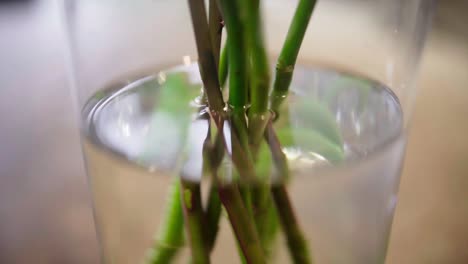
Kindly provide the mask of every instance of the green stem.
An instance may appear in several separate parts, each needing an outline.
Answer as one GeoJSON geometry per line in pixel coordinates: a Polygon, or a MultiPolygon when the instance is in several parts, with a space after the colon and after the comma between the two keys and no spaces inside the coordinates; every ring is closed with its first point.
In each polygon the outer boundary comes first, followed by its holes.
{"type": "Polygon", "coordinates": [[[270,149],[271,154],[275,165],[279,173],[282,177],[282,182],[280,183],[285,183],[289,178],[289,171],[287,158],[283,151],[279,140],[274,129],[271,120],[267,125],[264,135],[266,141],[270,149]]]}
{"type": "MultiPolygon", "coordinates": [[[[249,120],[249,125],[248,129],[249,135],[249,143],[255,161],[257,158],[258,150],[264,133],[265,127],[270,117],[270,113],[268,110],[268,98],[270,82],[270,67],[267,54],[264,43],[259,6],[260,6],[259,0],[244,0],[242,1],[246,16],[245,26],[247,45],[249,57],[249,66],[250,96],[251,104],[248,112],[249,120]]],[[[274,222],[277,216],[271,214],[273,205],[270,195],[270,191],[268,179],[257,179],[256,186],[251,189],[252,203],[254,218],[256,226],[264,253],[268,256],[270,245],[273,239],[270,232],[274,222]]]]}
{"type": "Polygon", "coordinates": [[[200,74],[204,84],[205,92],[207,96],[210,109],[212,112],[219,113],[223,111],[225,105],[223,99],[219,84],[216,64],[212,45],[210,39],[210,34],[207,22],[207,17],[204,2],[203,0],[188,0],[191,14],[191,18],[195,35],[200,70],[200,74]]]}
{"type": "Polygon", "coordinates": [[[259,0],[243,0],[242,2],[246,12],[246,20],[245,27],[247,48],[250,56],[250,73],[251,105],[248,113],[262,114],[268,110],[268,93],[270,82],[270,66],[268,60],[268,58],[263,39],[263,34],[259,6],[259,0]]]}
{"type": "Polygon", "coordinates": [[[209,252],[213,250],[218,232],[219,228],[219,224],[221,213],[221,202],[219,198],[217,184],[213,183],[213,184],[210,188],[209,196],[208,199],[208,203],[206,211],[207,227],[208,227],[207,234],[208,239],[207,244],[209,252]]]}
{"type": "Polygon", "coordinates": [[[246,67],[247,65],[245,43],[243,29],[243,24],[241,20],[238,4],[236,1],[226,0],[220,0],[220,5],[225,23],[226,28],[229,38],[229,46],[228,50],[229,62],[229,100],[231,124],[231,145],[233,162],[237,164],[238,171],[242,177],[247,178],[254,176],[253,160],[250,151],[248,141],[246,117],[245,116],[245,108],[248,103],[248,94],[246,74],[246,67]],[[244,174],[246,168],[248,171],[248,175],[244,174]]]}
{"type": "MultiPolygon", "coordinates": [[[[241,13],[238,5],[236,11],[235,1],[230,1],[231,6],[226,6],[223,10],[229,37],[230,80],[236,81],[238,72],[232,69],[237,65],[232,61],[243,59],[243,55],[247,52],[249,59],[248,63],[240,62],[244,67],[248,66],[250,75],[245,74],[244,86],[247,86],[247,78],[249,82],[250,92],[247,96],[251,98],[251,103],[249,111],[249,127],[244,127],[241,121],[246,119],[244,110],[236,109],[236,104],[229,102],[233,107],[232,115],[234,120],[233,125],[240,140],[244,151],[247,151],[250,160],[255,160],[256,153],[258,143],[261,142],[264,129],[269,116],[268,107],[268,91],[270,78],[269,73],[269,67],[266,52],[264,48],[262,32],[260,23],[259,0],[247,1],[240,1],[245,12],[246,16],[244,22],[239,18],[241,13]],[[240,33],[234,32],[237,29],[245,30],[245,40],[241,39],[240,33]],[[236,48],[243,44],[242,42],[246,43],[246,49],[243,54],[238,52],[242,52],[242,49],[236,48]],[[234,17],[238,19],[227,20],[229,17],[234,17]],[[248,130],[248,135],[243,134],[248,130]]],[[[253,189],[248,186],[241,186],[240,191],[246,208],[249,214],[254,221],[255,225],[255,229],[264,231],[264,225],[267,219],[260,216],[266,216],[267,208],[263,208],[264,203],[256,200],[252,193],[253,189]],[[254,203],[257,207],[254,213],[254,203]]],[[[269,187],[263,188],[255,188],[255,192],[263,191],[262,196],[269,193],[269,187]]],[[[262,250],[267,243],[263,241],[264,233],[259,233],[262,250]]],[[[232,82],[230,82],[230,90],[232,87],[232,82]]],[[[233,154],[237,150],[233,148],[233,154]]],[[[229,94],[231,99],[232,93],[229,94]]]]}
{"type": "MultiPolygon", "coordinates": [[[[228,153],[238,173],[242,176],[245,181],[250,181],[255,179],[255,170],[253,160],[250,158],[249,149],[244,149],[243,144],[239,138],[238,132],[234,130],[233,125],[236,121],[230,120],[230,135],[231,140],[230,144],[227,143],[223,133],[225,132],[225,125],[228,119],[227,116],[226,118],[227,113],[222,113],[218,115],[212,112],[211,115],[213,121],[215,122],[217,131],[216,136],[216,141],[214,147],[215,153],[223,153],[229,149],[236,150],[228,153]]],[[[226,179],[222,177],[218,177],[222,184],[223,183],[232,181],[232,179],[226,179]]],[[[217,160],[220,162],[218,156],[214,154],[210,155],[210,159],[217,160]]],[[[244,135],[247,133],[243,130],[241,130],[244,135]]]]}
{"type": "Polygon", "coordinates": [[[253,220],[255,220],[254,216],[253,207],[253,199],[252,195],[251,188],[248,184],[241,184],[241,186],[239,186],[239,190],[244,203],[245,208],[247,209],[248,217],[253,220]]]}
{"type": "MultiPolygon", "coordinates": [[[[236,108],[238,109],[233,108],[230,112],[230,123],[231,133],[232,155],[237,156],[243,155],[251,164],[253,170],[253,157],[249,147],[249,141],[246,122],[245,109],[243,108],[236,108]],[[233,146],[236,144],[240,144],[240,148],[233,146]]],[[[242,175],[240,176],[246,178],[247,175],[242,175]]]]}
{"type": "Polygon", "coordinates": [[[178,178],[176,178],[171,184],[168,194],[168,200],[167,205],[162,223],[159,229],[158,236],[154,246],[151,250],[145,263],[152,264],[161,264],[170,263],[184,242],[183,229],[183,213],[180,195],[180,186],[178,178]]]}
{"type": "Polygon", "coordinates": [[[192,264],[205,264],[210,263],[206,236],[207,234],[205,228],[207,227],[204,218],[202,204],[200,184],[187,181],[188,180],[181,179],[181,184],[183,192],[181,194],[181,198],[183,203],[185,222],[191,252],[192,264]]]}
{"type": "MultiPolygon", "coordinates": [[[[233,157],[245,157],[249,162],[254,173],[255,172],[252,154],[249,147],[248,137],[246,124],[245,113],[244,108],[238,108],[236,109],[232,109],[230,117],[231,117],[231,135],[232,153],[233,157]],[[239,147],[233,147],[237,142],[241,143],[239,147]]],[[[247,184],[243,184],[239,187],[241,195],[250,218],[253,220],[253,215],[252,200],[250,186],[247,184]]],[[[240,174],[240,181],[248,183],[253,180],[255,181],[256,179],[255,175],[250,176],[248,175],[242,174],[242,171],[236,170],[233,168],[232,174],[235,175],[240,174]]]]}
{"type": "MultiPolygon", "coordinates": [[[[246,207],[245,202],[242,197],[239,191],[240,188],[222,187],[221,186],[224,177],[220,176],[219,178],[213,178],[214,184],[213,186],[218,189],[219,198],[228,212],[236,212],[235,216],[230,214],[230,218],[238,219],[238,217],[243,218],[237,222],[242,224],[243,226],[252,225],[253,228],[248,227],[245,229],[237,225],[233,225],[234,230],[238,229],[237,233],[240,232],[241,239],[257,237],[258,235],[253,224],[253,220],[249,211],[250,207],[246,207]],[[231,200],[222,200],[221,194],[233,195],[231,200]]],[[[231,132],[232,148],[239,150],[233,153],[232,158],[233,162],[237,169],[237,172],[244,176],[254,176],[254,172],[253,163],[246,156],[239,141],[236,136],[237,132],[233,131],[231,132]]],[[[216,169],[221,163],[223,154],[226,149],[226,143],[223,134],[223,126],[222,125],[216,129],[218,129],[213,148],[209,151],[205,157],[209,162],[210,169],[212,170],[212,176],[216,175],[216,169]]],[[[214,203],[212,199],[216,200],[216,194],[211,193],[209,199],[208,212],[212,211],[209,204],[214,203]]],[[[252,258],[256,259],[259,253],[246,252],[244,252],[245,247],[241,247],[243,254],[254,254],[252,258]]],[[[238,243],[245,245],[251,243],[248,242],[239,240],[238,243]]],[[[229,182],[226,186],[230,186],[233,182],[229,182]]],[[[231,120],[231,124],[236,122],[231,120]]],[[[210,218],[208,213],[208,222],[210,218]]],[[[211,192],[215,189],[212,188],[211,192]]]]}
{"type": "Polygon", "coordinates": [[[220,5],[225,23],[226,28],[229,38],[229,47],[228,51],[229,61],[229,70],[230,74],[229,81],[229,105],[235,109],[240,108],[245,108],[248,102],[248,95],[246,71],[247,67],[246,51],[243,28],[243,24],[241,20],[238,4],[238,1],[228,0],[220,0],[220,5]]]}
{"type": "Polygon", "coordinates": [[[219,187],[219,195],[222,202],[225,207],[238,242],[248,264],[259,264],[266,263],[261,245],[259,239],[258,234],[253,223],[253,219],[250,218],[247,210],[244,205],[241,195],[237,186],[233,184],[219,187]]]}
{"type": "MultiPolygon", "coordinates": [[[[244,149],[240,139],[237,133],[232,129],[230,134],[231,140],[231,147],[229,147],[233,150],[229,153],[232,161],[239,174],[243,179],[243,181],[253,181],[255,178],[255,170],[253,160],[249,157],[251,157],[250,151],[248,148],[244,149]]],[[[224,137],[220,131],[223,131],[224,127],[222,124],[218,128],[219,138],[222,142],[223,150],[229,149],[224,137]]],[[[220,180],[225,183],[226,181],[224,178],[220,177],[220,180]]],[[[228,181],[232,181],[232,179],[228,179],[228,181]]]]}
{"type": "Polygon", "coordinates": [[[209,26],[211,45],[212,43],[213,54],[217,69],[220,67],[218,67],[220,56],[220,49],[222,33],[222,18],[216,0],[210,0],[209,3],[209,26]]]}
{"type": "Polygon", "coordinates": [[[258,146],[262,140],[263,132],[269,119],[268,102],[268,98],[270,82],[270,67],[267,54],[264,43],[259,6],[259,0],[242,0],[245,11],[246,19],[245,27],[248,52],[250,57],[249,66],[250,96],[251,102],[248,114],[249,116],[249,139],[253,152],[257,152],[258,146]]]}
{"type": "MultiPolygon", "coordinates": [[[[227,212],[232,226],[237,238],[238,243],[242,250],[243,256],[247,263],[265,263],[263,256],[263,252],[260,246],[258,238],[258,234],[253,223],[254,223],[248,208],[247,209],[238,187],[231,182],[223,185],[223,177],[219,177],[216,181],[219,197],[227,212]]],[[[244,176],[254,176],[255,174],[252,161],[248,159],[244,153],[240,142],[237,138],[235,131],[231,131],[232,149],[237,149],[238,151],[232,153],[232,160],[237,169],[237,172],[244,176]]],[[[218,129],[214,147],[209,159],[211,164],[217,164],[221,162],[219,153],[227,149],[226,143],[223,134],[224,128],[221,124],[218,129]]],[[[230,124],[233,124],[232,119],[230,124]]]]}
{"type": "Polygon", "coordinates": [[[276,67],[276,72],[271,99],[271,108],[276,112],[281,104],[287,96],[290,83],[292,79],[294,67],[296,63],[297,57],[308,26],[311,15],[316,3],[316,0],[300,0],[295,12],[293,19],[288,31],[287,36],[278,59],[276,67]]]}
{"type": "Polygon", "coordinates": [[[272,254],[272,246],[276,235],[278,223],[278,218],[276,212],[275,206],[272,199],[269,184],[259,184],[252,189],[252,193],[253,207],[256,227],[258,232],[261,244],[265,255],[268,259],[272,254]]]}
{"type": "Polygon", "coordinates": [[[286,235],[288,247],[292,258],[294,263],[298,263],[303,264],[312,263],[308,245],[307,246],[307,241],[300,228],[297,220],[295,216],[294,211],[284,184],[272,187],[272,191],[273,197],[275,203],[282,227],[286,235]]]}
{"type": "Polygon", "coordinates": [[[219,79],[221,88],[222,90],[225,85],[225,84],[228,74],[229,67],[228,66],[229,62],[228,49],[228,39],[226,39],[226,41],[221,53],[219,65],[219,71],[218,69],[219,79]]]}
{"type": "Polygon", "coordinates": [[[208,129],[206,138],[203,147],[203,171],[210,175],[212,182],[209,193],[207,206],[205,216],[206,214],[207,228],[207,241],[208,251],[211,252],[215,243],[219,228],[219,222],[221,214],[221,202],[219,198],[217,184],[218,170],[224,155],[224,150],[222,146],[222,142],[217,137],[215,140],[213,145],[212,140],[212,129],[210,120],[208,118],[208,129]]]}
{"type": "Polygon", "coordinates": [[[290,253],[295,263],[312,263],[306,239],[301,229],[297,220],[285,186],[285,182],[289,177],[289,171],[286,157],[281,148],[280,143],[276,135],[271,122],[269,122],[265,134],[265,138],[269,145],[274,162],[280,175],[282,175],[283,181],[277,185],[272,187],[272,194],[284,233],[285,233],[290,253]]]}

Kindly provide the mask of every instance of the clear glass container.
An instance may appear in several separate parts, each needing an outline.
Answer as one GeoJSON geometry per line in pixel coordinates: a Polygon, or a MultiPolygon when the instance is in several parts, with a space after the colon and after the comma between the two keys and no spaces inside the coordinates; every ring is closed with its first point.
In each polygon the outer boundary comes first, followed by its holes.
{"type": "MultiPolygon", "coordinates": [[[[416,88],[415,81],[434,2],[423,0],[322,0],[317,3],[300,51],[286,107],[280,108],[273,126],[290,167],[287,181],[282,179],[278,167],[271,164],[255,169],[258,175],[265,167],[271,177],[261,182],[240,180],[229,157],[231,134],[228,121],[224,135],[228,151],[224,156],[219,169],[226,187],[234,183],[251,188],[266,185],[270,188],[285,187],[300,230],[314,263],[384,263],[397,195],[406,142],[406,132],[409,125],[416,88]],[[287,125],[288,131],[280,130],[287,125]]],[[[168,227],[164,225],[176,181],[182,176],[187,182],[201,184],[201,210],[207,210],[210,189],[214,182],[203,176],[203,145],[208,129],[207,115],[197,103],[202,85],[198,70],[196,46],[187,1],[151,0],[111,1],[63,0],[64,16],[70,53],[70,76],[80,114],[83,148],[94,204],[95,217],[103,263],[146,263],[158,246],[172,249],[175,256],[162,263],[186,263],[190,258],[188,235],[184,233],[184,217],[182,212],[171,212],[183,224],[173,230],[179,239],[166,242],[168,227]],[[191,118],[164,111],[168,98],[190,102],[185,109],[191,118]],[[185,87],[182,92],[171,93],[176,82],[183,80],[185,87]]],[[[266,44],[274,77],[274,65],[283,44],[297,1],[270,1],[261,2],[266,44]]],[[[241,263],[240,254],[228,216],[230,211],[222,208],[218,234],[210,255],[211,263],[241,263]]],[[[276,224],[267,225],[271,234],[267,263],[299,263],[291,260],[286,229],[281,217],[282,206],[277,203],[273,214],[276,224]]],[[[209,223],[204,224],[204,234],[213,228],[209,223]]],[[[181,202],[186,198],[182,191],[181,202]]]]}

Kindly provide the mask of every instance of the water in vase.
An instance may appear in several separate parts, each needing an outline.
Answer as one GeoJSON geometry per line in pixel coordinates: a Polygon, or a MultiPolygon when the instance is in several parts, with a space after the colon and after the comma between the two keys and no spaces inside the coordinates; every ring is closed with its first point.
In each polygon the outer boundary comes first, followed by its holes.
{"type": "MultiPolygon", "coordinates": [[[[405,145],[402,113],[398,100],[391,90],[375,81],[331,70],[297,65],[287,106],[280,112],[276,126],[287,123],[293,136],[298,135],[296,145],[283,147],[292,173],[287,186],[299,223],[307,238],[315,263],[383,263],[395,205],[405,145]],[[324,147],[317,146],[302,138],[315,133],[329,143],[324,147]]],[[[154,111],[164,103],[160,99],[164,94],[159,90],[171,73],[183,73],[191,88],[182,96],[192,98],[192,108],[197,110],[201,85],[197,65],[176,67],[101,90],[89,100],[83,111],[83,146],[94,200],[98,235],[106,263],[143,263],[157,236],[166,205],[167,192],[178,171],[186,171],[186,175],[199,175],[201,168],[201,145],[206,134],[206,126],[199,124],[195,113],[190,120],[177,120],[161,111],[154,111]],[[183,142],[198,146],[187,152],[183,142]],[[188,134],[181,130],[181,123],[187,123],[188,134]],[[180,161],[181,152],[188,157],[186,163],[180,161]]],[[[239,253],[229,221],[223,211],[219,233],[211,257],[212,263],[240,263],[239,253]]],[[[284,236],[279,229],[269,263],[291,263],[284,236]]],[[[188,263],[189,250],[186,244],[178,253],[173,263],[188,263]]]]}

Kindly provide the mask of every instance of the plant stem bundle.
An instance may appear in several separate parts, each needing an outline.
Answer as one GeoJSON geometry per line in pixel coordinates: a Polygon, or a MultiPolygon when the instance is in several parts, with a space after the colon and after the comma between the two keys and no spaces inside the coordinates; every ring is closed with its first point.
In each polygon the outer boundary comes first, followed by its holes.
{"type": "MultiPolygon", "coordinates": [[[[310,249],[296,217],[285,185],[289,173],[287,161],[280,142],[273,127],[271,111],[277,112],[287,93],[301,44],[315,4],[315,0],[300,0],[277,64],[273,90],[270,95],[270,66],[264,40],[259,0],[209,0],[209,16],[207,16],[204,0],[188,0],[199,58],[198,62],[209,111],[209,129],[203,148],[203,173],[212,179],[206,206],[203,205],[200,182],[191,182],[181,176],[170,199],[173,204],[166,218],[166,229],[162,230],[163,238],[169,237],[175,247],[180,246],[180,234],[174,232],[173,217],[179,217],[183,214],[187,242],[190,247],[192,263],[210,263],[210,254],[215,246],[222,206],[226,211],[241,253],[241,259],[250,264],[268,263],[273,242],[279,222],[287,239],[293,263],[312,263],[310,249]],[[257,169],[262,163],[269,160],[274,163],[277,172],[283,179],[280,183],[272,186],[270,177],[271,171],[257,169]],[[230,158],[233,166],[230,172],[220,172],[220,165],[224,157],[230,158]],[[225,81],[229,83],[229,97],[226,104],[221,91],[225,81]],[[221,43],[223,25],[228,37],[222,50],[221,43]],[[226,129],[230,131],[230,142],[226,142],[225,133],[226,129]],[[177,202],[172,200],[181,199],[177,202]]],[[[169,263],[176,250],[172,248],[160,262],[150,259],[148,263],[169,263]]]]}

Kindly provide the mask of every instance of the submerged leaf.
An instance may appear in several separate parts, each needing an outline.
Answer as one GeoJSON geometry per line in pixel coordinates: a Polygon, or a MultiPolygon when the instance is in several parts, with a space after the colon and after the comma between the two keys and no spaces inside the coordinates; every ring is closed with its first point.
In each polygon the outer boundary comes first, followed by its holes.
{"type": "Polygon", "coordinates": [[[295,104],[290,106],[291,115],[300,120],[297,124],[301,128],[313,130],[319,133],[333,143],[342,149],[343,143],[340,131],[335,118],[327,107],[323,104],[318,101],[314,100],[300,100],[295,104]]]}
{"type": "Polygon", "coordinates": [[[342,161],[344,158],[344,153],[341,147],[328,139],[320,133],[314,130],[304,129],[291,129],[285,128],[277,131],[277,135],[283,147],[296,147],[300,149],[304,152],[311,152],[316,153],[322,156],[332,163],[342,161]]]}

